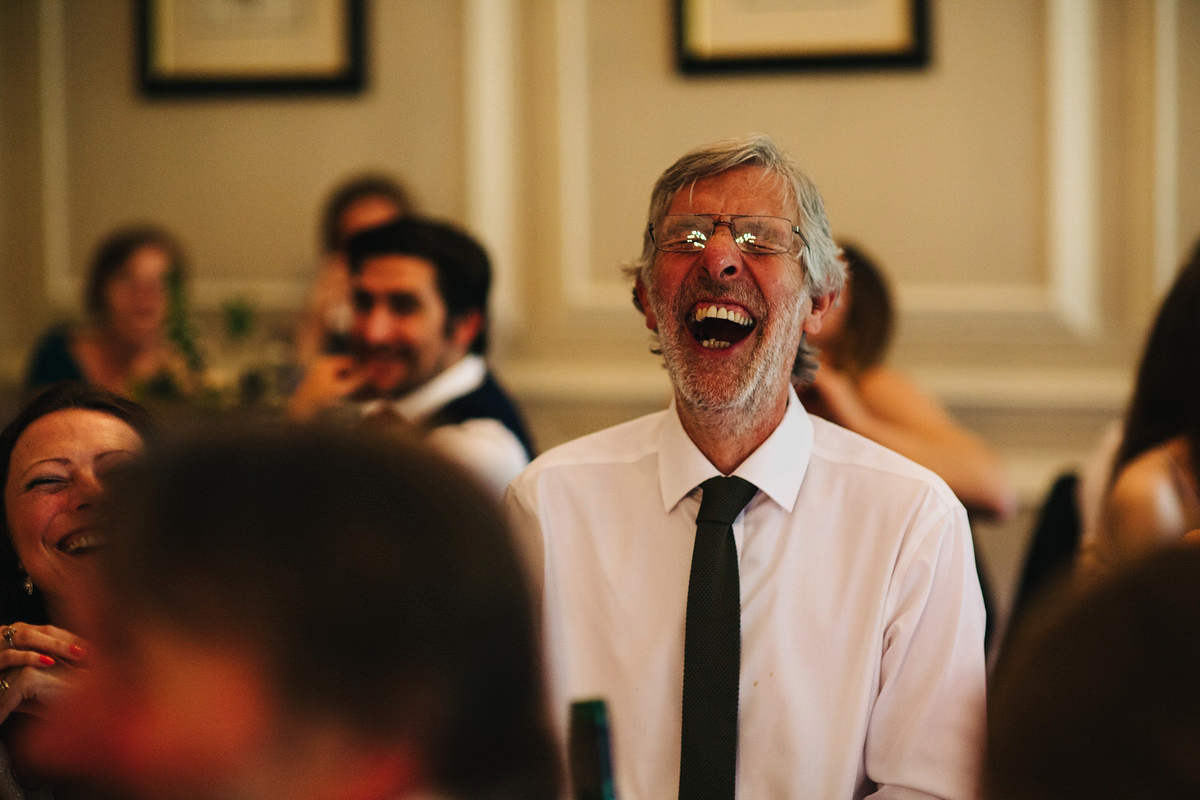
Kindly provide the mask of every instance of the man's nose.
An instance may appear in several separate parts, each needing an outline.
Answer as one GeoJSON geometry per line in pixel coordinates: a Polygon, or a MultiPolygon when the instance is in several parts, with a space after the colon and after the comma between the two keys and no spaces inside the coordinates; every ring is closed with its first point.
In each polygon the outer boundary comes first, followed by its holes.
{"type": "Polygon", "coordinates": [[[364,337],[368,342],[375,343],[386,341],[389,337],[392,325],[391,316],[384,303],[376,303],[366,315],[363,330],[364,337]]]}
{"type": "Polygon", "coordinates": [[[728,223],[718,221],[701,254],[701,264],[711,277],[718,280],[730,280],[739,276],[744,267],[743,253],[735,242],[732,230],[728,223]]]}

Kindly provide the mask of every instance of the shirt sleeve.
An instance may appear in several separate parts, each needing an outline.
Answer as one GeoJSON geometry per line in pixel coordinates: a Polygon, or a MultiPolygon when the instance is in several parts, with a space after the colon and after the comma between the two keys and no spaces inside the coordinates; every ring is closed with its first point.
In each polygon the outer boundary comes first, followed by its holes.
{"type": "Polygon", "coordinates": [[[531,593],[540,616],[545,584],[544,572],[545,560],[545,546],[542,525],[535,508],[529,482],[522,479],[512,483],[504,495],[503,508],[516,542],[517,548],[527,572],[531,593]]]}
{"type": "Polygon", "coordinates": [[[432,447],[450,459],[462,465],[476,475],[497,500],[502,497],[508,484],[527,466],[528,460],[523,446],[519,440],[510,430],[497,420],[484,418],[473,418],[457,424],[434,427],[426,439],[432,447]]]}
{"type": "Polygon", "coordinates": [[[983,641],[985,614],[967,519],[962,508],[941,506],[941,511],[918,519],[896,565],[889,593],[890,619],[885,629],[878,695],[870,717],[864,756],[867,776],[878,788],[875,798],[978,798],[978,775],[984,739],[986,707],[986,671],[983,641]]]}

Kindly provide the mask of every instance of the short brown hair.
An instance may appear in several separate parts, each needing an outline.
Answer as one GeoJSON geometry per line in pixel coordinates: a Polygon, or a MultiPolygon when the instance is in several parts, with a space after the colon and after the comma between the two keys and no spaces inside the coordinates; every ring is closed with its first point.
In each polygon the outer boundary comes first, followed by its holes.
{"type": "Polygon", "coordinates": [[[105,292],[110,281],[136,251],[147,246],[157,247],[167,254],[169,262],[169,280],[184,280],[187,276],[187,264],[183,248],[176,237],[163,228],[150,224],[140,224],[117,229],[102,240],[94,251],[84,284],[84,307],[86,312],[95,319],[103,319],[107,312],[105,292]]]}
{"type": "Polygon", "coordinates": [[[383,173],[373,172],[354,176],[341,183],[331,191],[322,208],[320,226],[320,243],[323,252],[328,254],[342,250],[345,244],[341,231],[341,218],[350,207],[361,200],[371,197],[379,197],[389,200],[395,204],[401,215],[413,213],[416,207],[410,192],[400,181],[383,173]]]}

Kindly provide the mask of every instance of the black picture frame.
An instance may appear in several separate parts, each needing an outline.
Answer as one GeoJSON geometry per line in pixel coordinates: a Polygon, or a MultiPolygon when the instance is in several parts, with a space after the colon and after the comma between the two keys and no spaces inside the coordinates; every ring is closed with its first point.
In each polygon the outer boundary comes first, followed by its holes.
{"type": "Polygon", "coordinates": [[[857,33],[851,16],[847,15],[843,30],[839,30],[835,10],[800,10],[779,12],[761,27],[775,38],[788,27],[779,25],[780,18],[801,30],[807,19],[816,21],[814,14],[821,13],[820,19],[829,35],[824,42],[798,42],[793,46],[781,46],[774,42],[757,47],[753,42],[740,41],[725,47],[716,41],[721,33],[716,11],[722,7],[733,8],[733,0],[675,0],[676,64],[682,73],[693,75],[719,73],[780,71],[815,71],[920,69],[928,66],[930,59],[930,0],[886,0],[886,4],[894,5],[903,13],[904,27],[902,41],[858,45],[840,42],[843,35],[848,41],[857,33]],[[698,22],[710,23],[712,33],[702,41],[695,33],[698,22]]]}
{"type": "MultiPolygon", "coordinates": [[[[163,54],[171,51],[162,40],[166,30],[183,37],[181,20],[170,18],[180,6],[159,0],[137,0],[135,8],[137,36],[137,84],[142,94],[150,98],[180,97],[318,94],[354,94],[362,91],[366,84],[366,17],[365,0],[316,0],[322,12],[316,16],[331,20],[317,27],[322,53],[313,48],[311,63],[305,60],[305,39],[287,40],[294,63],[264,67],[253,62],[262,51],[233,39],[226,58],[222,63],[198,66],[179,59],[172,61],[163,54]],[[335,51],[331,60],[329,51],[335,51]]],[[[209,0],[217,5],[230,0],[209,0]]]]}

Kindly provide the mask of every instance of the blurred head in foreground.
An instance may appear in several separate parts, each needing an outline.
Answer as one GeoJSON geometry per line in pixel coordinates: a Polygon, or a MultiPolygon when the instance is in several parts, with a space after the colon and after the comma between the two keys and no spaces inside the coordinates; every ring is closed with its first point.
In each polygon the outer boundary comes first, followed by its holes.
{"type": "Polygon", "coordinates": [[[1200,797],[1200,693],[1197,689],[1200,655],[1200,546],[1183,544],[1151,556],[1088,592],[1043,606],[1043,614],[1022,624],[997,665],[989,700],[989,739],[984,780],[989,800],[1068,800],[1090,798],[1200,797]]]}
{"type": "Polygon", "coordinates": [[[101,651],[94,684],[68,713],[84,742],[52,722],[30,748],[68,777],[89,779],[140,797],[338,798],[370,800],[430,793],[453,798],[554,798],[557,794],[555,755],[545,719],[541,672],[528,594],[507,530],[490,500],[456,469],[409,442],[374,442],[320,431],[288,429],[214,433],[152,454],[112,494],[115,529],[107,574],[113,637],[101,651]]]}

